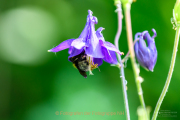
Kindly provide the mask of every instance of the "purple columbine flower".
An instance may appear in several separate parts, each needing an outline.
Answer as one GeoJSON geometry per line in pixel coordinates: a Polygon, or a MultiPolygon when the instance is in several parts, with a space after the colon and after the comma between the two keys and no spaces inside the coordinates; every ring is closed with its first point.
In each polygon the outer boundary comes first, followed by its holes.
{"type": "Polygon", "coordinates": [[[150,33],[149,35],[148,31],[145,31],[141,33],[137,33],[135,36],[135,40],[138,39],[140,40],[136,42],[134,48],[136,57],[140,65],[145,68],[151,71],[153,71],[155,65],[157,60],[157,50],[156,48],[154,39],[157,35],[155,29],[152,29],[152,30],[154,34],[151,38],[150,33]],[[148,47],[146,44],[145,40],[147,40],[148,47]]]}
{"type": "Polygon", "coordinates": [[[112,43],[108,42],[106,42],[101,32],[104,28],[100,27],[96,32],[95,29],[95,24],[99,23],[98,22],[97,18],[94,16],[92,16],[92,12],[93,11],[89,10],[88,11],[87,21],[85,27],[80,35],[77,39],[69,39],[61,43],[57,46],[47,51],[50,52],[58,52],[65,49],[69,48],[68,54],[69,52],[70,56],[68,58],[74,65],[84,77],[87,77],[86,72],[89,71],[91,75],[92,73],[91,71],[99,66],[103,63],[103,60],[111,64],[117,64],[116,52],[117,53],[121,55],[122,54],[112,43]]]}

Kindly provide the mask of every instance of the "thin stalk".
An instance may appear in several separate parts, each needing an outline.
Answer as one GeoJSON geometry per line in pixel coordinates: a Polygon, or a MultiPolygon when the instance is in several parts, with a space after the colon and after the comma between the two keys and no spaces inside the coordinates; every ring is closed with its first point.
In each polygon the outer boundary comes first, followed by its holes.
{"type": "MultiPolygon", "coordinates": [[[[124,100],[125,109],[126,115],[126,119],[129,120],[130,120],[130,117],[129,108],[127,95],[126,86],[126,82],[125,78],[124,69],[121,59],[121,56],[118,54],[117,53],[118,60],[120,64],[120,72],[121,76],[120,76],[122,83],[123,96],[124,100]]],[[[118,42],[121,34],[122,28],[122,13],[121,4],[120,1],[117,5],[116,3],[117,10],[116,10],[118,18],[118,28],[117,33],[115,37],[115,45],[119,50],[119,47],[118,42]]]]}
{"type": "MultiPolygon", "coordinates": [[[[130,55],[131,63],[133,68],[135,79],[136,84],[139,97],[142,108],[144,108],[145,114],[146,117],[147,115],[146,108],[143,96],[143,92],[141,86],[141,82],[139,74],[140,71],[136,63],[135,59],[134,48],[133,41],[132,32],[131,23],[130,8],[131,5],[128,3],[129,4],[125,4],[124,9],[125,14],[126,28],[127,32],[128,44],[130,55]]],[[[146,118],[148,119],[147,116],[146,118]]]]}
{"type": "MultiPolygon", "coordinates": [[[[124,58],[122,59],[122,63],[124,63],[129,57],[130,52],[128,50],[128,52],[124,58]]],[[[139,41],[139,38],[135,40],[134,41],[133,45],[135,45],[136,42],[139,41]]]]}
{"type": "Polygon", "coordinates": [[[165,85],[158,101],[155,108],[153,115],[152,120],[156,120],[157,116],[159,110],[163,100],[165,96],[169,86],[171,79],[175,63],[176,56],[178,47],[179,39],[180,30],[180,26],[178,26],[176,30],[176,32],[174,46],[172,55],[171,62],[170,66],[169,71],[165,85]]]}

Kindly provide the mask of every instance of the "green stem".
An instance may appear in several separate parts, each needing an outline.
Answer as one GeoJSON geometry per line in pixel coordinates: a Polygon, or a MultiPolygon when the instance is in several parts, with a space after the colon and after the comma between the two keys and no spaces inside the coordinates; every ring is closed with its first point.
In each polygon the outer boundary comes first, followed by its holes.
{"type": "Polygon", "coordinates": [[[172,55],[171,62],[170,66],[169,71],[165,85],[158,101],[153,114],[152,120],[156,120],[157,116],[159,110],[163,100],[165,96],[169,86],[171,79],[175,63],[175,62],[177,51],[179,39],[180,30],[180,26],[178,26],[176,30],[176,32],[174,46],[172,55]]]}
{"type": "Polygon", "coordinates": [[[135,59],[134,48],[132,34],[131,21],[130,10],[131,4],[127,3],[128,4],[124,4],[123,8],[124,6],[124,8],[126,23],[127,36],[128,40],[128,44],[130,55],[131,63],[133,68],[135,79],[136,84],[139,97],[142,108],[144,108],[145,114],[146,117],[147,115],[146,108],[143,96],[143,94],[141,86],[141,82],[139,74],[140,71],[136,63],[135,59]]]}
{"type": "MultiPolygon", "coordinates": [[[[121,57],[118,53],[117,55],[120,66],[120,75],[122,76],[120,76],[122,83],[123,96],[124,100],[125,109],[126,117],[127,120],[130,120],[130,115],[128,101],[127,93],[126,89],[126,85],[125,81],[126,83],[124,69],[123,64],[121,58],[121,57]]],[[[114,1],[117,8],[116,10],[118,19],[118,28],[117,33],[115,39],[115,45],[119,50],[119,46],[118,44],[122,29],[122,13],[121,4],[120,0],[118,1],[116,0],[114,1]]]]}
{"type": "MultiPolygon", "coordinates": [[[[130,52],[128,50],[128,52],[124,58],[122,59],[122,63],[123,63],[128,60],[130,52]]],[[[139,38],[135,40],[134,41],[133,45],[135,45],[136,42],[139,41],[139,38]]]]}

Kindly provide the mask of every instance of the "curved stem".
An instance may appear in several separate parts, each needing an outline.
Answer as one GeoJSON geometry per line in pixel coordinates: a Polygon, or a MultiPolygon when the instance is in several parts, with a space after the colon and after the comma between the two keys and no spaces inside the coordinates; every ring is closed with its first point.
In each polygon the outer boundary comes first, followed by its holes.
{"type": "MultiPolygon", "coordinates": [[[[124,58],[122,59],[122,63],[124,63],[129,57],[130,52],[128,50],[128,52],[124,58]]],[[[133,47],[138,40],[139,42],[139,37],[138,39],[134,40],[133,47]]]]}
{"type": "MultiPolygon", "coordinates": [[[[124,82],[126,82],[125,78],[124,69],[121,59],[121,57],[118,53],[117,55],[120,65],[120,72],[121,76],[119,77],[121,77],[122,85],[123,95],[125,108],[126,114],[126,119],[129,120],[130,120],[130,117],[129,108],[127,94],[126,87],[126,83],[124,82]]],[[[121,5],[120,1],[117,5],[116,3],[117,10],[116,10],[118,17],[118,28],[117,33],[115,37],[115,45],[119,50],[119,46],[118,43],[122,29],[122,12],[121,5]]]]}
{"type": "Polygon", "coordinates": [[[174,46],[172,55],[171,62],[170,66],[169,71],[165,85],[158,101],[153,114],[152,120],[156,120],[157,116],[159,110],[163,100],[165,96],[169,86],[171,79],[175,63],[176,55],[178,46],[179,38],[180,30],[180,26],[178,26],[176,32],[174,46]]]}
{"type": "Polygon", "coordinates": [[[130,53],[131,63],[133,68],[135,79],[136,84],[139,97],[142,108],[144,108],[146,118],[148,119],[147,116],[146,108],[143,96],[143,94],[141,86],[141,79],[139,75],[140,70],[139,69],[136,63],[135,59],[134,48],[133,43],[132,32],[131,23],[130,8],[131,5],[128,3],[124,5],[124,7],[123,5],[125,14],[126,28],[127,31],[128,45],[130,53]]]}

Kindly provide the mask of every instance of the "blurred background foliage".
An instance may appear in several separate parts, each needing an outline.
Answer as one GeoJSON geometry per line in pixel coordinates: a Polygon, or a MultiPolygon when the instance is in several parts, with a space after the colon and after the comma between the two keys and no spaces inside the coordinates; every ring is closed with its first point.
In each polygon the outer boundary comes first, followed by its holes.
{"type": "MultiPolygon", "coordinates": [[[[124,104],[120,77],[118,68],[113,67],[106,63],[100,66],[101,72],[97,69],[93,71],[94,75],[90,76],[86,79],[81,76],[68,60],[68,51],[64,50],[55,54],[46,51],[57,45],[64,40],[78,37],[85,26],[88,9],[92,10],[94,14],[98,19],[98,23],[96,29],[101,26],[105,28],[103,34],[106,40],[113,43],[117,28],[117,17],[113,0],[1,0],[0,3],[0,120],[88,120],[125,120],[125,115],[104,116],[96,115],[78,115],[74,116],[64,115],[56,115],[55,111],[80,112],[115,112],[119,111],[124,112],[124,104]]],[[[152,34],[151,28],[155,28],[157,32],[157,36],[155,40],[158,52],[158,57],[154,72],[149,72],[141,68],[141,75],[144,79],[142,85],[145,102],[153,111],[165,83],[169,68],[175,35],[175,30],[172,29],[172,25],[170,20],[175,2],[175,0],[138,0],[132,4],[131,14],[133,34],[147,30],[152,34]]],[[[160,110],[169,110],[179,113],[180,108],[179,95],[180,76],[179,72],[180,64],[180,52],[178,52],[171,83],[160,110]]],[[[137,120],[137,109],[140,104],[130,61],[128,60],[125,72],[128,90],[127,89],[131,118],[133,120],[137,120]]],[[[127,44],[125,21],[123,20],[122,32],[119,45],[122,52],[127,53],[128,49],[127,44]]],[[[174,120],[178,117],[158,117],[158,120],[174,120]]]]}

